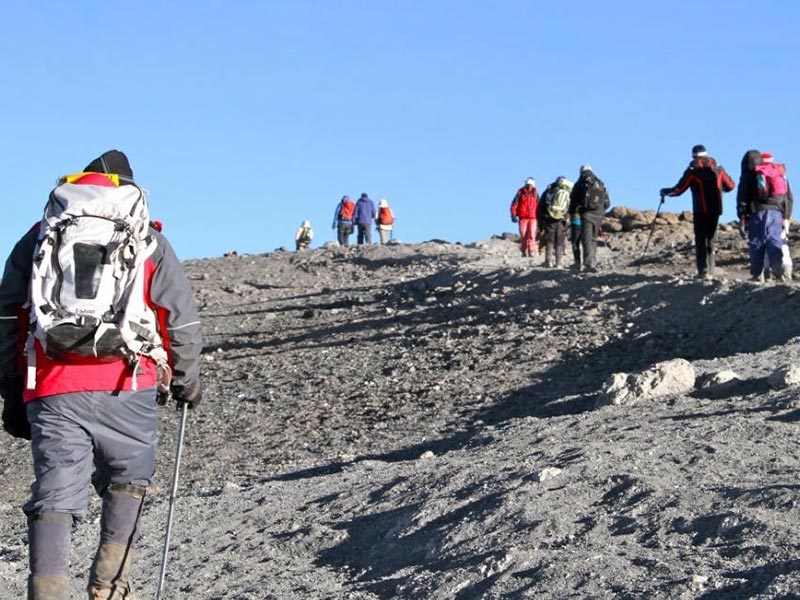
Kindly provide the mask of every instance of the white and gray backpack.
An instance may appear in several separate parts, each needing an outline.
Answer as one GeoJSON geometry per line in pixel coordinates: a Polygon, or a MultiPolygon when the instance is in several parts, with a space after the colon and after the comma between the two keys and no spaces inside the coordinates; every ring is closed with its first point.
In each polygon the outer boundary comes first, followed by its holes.
{"type": "Polygon", "coordinates": [[[144,294],[145,264],[156,248],[156,240],[149,233],[149,213],[145,196],[141,188],[132,184],[112,187],[64,182],[54,189],[45,208],[35,251],[30,288],[30,331],[27,347],[29,372],[28,387],[35,387],[35,341],[39,341],[44,353],[50,358],[107,361],[126,359],[134,370],[134,385],[138,363],[143,355],[150,356],[160,363],[166,363],[166,354],[158,331],[155,313],[146,303],[144,294]]]}

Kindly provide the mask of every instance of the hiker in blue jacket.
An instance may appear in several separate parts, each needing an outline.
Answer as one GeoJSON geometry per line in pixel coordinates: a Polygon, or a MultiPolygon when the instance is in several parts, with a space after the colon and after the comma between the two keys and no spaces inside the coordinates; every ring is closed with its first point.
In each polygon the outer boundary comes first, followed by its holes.
{"type": "Polygon", "coordinates": [[[371,226],[377,216],[377,211],[374,202],[368,197],[367,193],[362,193],[356,204],[353,221],[357,228],[357,245],[367,244],[371,244],[371,226]]]}

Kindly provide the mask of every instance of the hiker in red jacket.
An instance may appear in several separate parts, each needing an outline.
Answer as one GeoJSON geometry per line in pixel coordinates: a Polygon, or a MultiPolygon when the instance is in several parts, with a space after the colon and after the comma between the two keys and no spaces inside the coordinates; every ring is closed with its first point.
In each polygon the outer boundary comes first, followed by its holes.
{"type": "Polygon", "coordinates": [[[537,236],[537,214],[539,197],[534,178],[529,177],[515,195],[510,207],[511,221],[519,224],[520,242],[520,249],[523,257],[533,257],[537,252],[536,240],[537,236]]]}
{"type": "Polygon", "coordinates": [[[715,267],[714,252],[714,237],[720,216],[723,212],[722,199],[723,192],[730,192],[735,188],[735,184],[723,167],[708,155],[704,146],[699,144],[692,147],[692,160],[679,181],[674,187],[661,189],[661,196],[679,196],[687,190],[691,189],[693,201],[693,218],[697,272],[697,278],[709,279],[713,276],[715,267]]]}
{"type": "MultiPolygon", "coordinates": [[[[119,599],[131,597],[129,578],[133,549],[139,537],[139,523],[144,497],[155,471],[158,418],[156,400],[168,385],[176,402],[194,407],[202,400],[199,369],[202,342],[200,323],[191,288],[176,255],[167,240],[152,224],[146,228],[146,251],[142,263],[131,258],[129,264],[141,265],[141,285],[129,288],[143,295],[142,301],[152,312],[156,338],[135,356],[104,355],[101,361],[72,352],[85,340],[80,338],[64,352],[60,345],[53,351],[50,335],[44,342],[28,333],[30,317],[38,313],[26,309],[41,271],[34,272],[34,252],[47,232],[48,221],[44,219],[19,240],[6,263],[0,287],[0,394],[3,398],[3,428],[13,436],[31,440],[35,481],[31,487],[31,497],[23,508],[28,518],[29,569],[28,600],[63,600],[70,597],[69,554],[72,528],[86,516],[91,482],[102,499],[99,545],[87,580],[90,599],[119,599]]],[[[137,189],[126,155],[113,149],[91,162],[82,173],[64,178],[58,188],[69,188],[72,198],[101,197],[104,193],[119,202],[137,189]]],[[[97,268],[97,246],[81,243],[81,252],[74,257],[75,280],[62,279],[72,291],[89,289],[98,280],[105,282],[105,271],[97,268]],[[93,269],[94,277],[86,277],[86,269],[93,269]]],[[[99,327],[93,343],[95,353],[102,339],[99,327]]],[[[106,245],[106,256],[113,256],[113,249],[106,245]]]]}

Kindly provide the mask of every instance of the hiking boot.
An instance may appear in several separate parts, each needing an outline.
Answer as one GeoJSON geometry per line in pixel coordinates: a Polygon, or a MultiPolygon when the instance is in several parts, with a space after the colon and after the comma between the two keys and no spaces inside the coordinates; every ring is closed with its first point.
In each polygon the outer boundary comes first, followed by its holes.
{"type": "Polygon", "coordinates": [[[101,534],[100,543],[90,571],[88,590],[90,600],[133,600],[130,583],[130,570],[134,546],[139,538],[138,523],[146,488],[130,484],[111,484],[103,494],[103,506],[101,520],[101,534]]]}
{"type": "Polygon", "coordinates": [[[760,275],[752,276],[750,279],[751,282],[760,283],[764,283],[765,279],[763,274],[758,274],[760,275]]]}

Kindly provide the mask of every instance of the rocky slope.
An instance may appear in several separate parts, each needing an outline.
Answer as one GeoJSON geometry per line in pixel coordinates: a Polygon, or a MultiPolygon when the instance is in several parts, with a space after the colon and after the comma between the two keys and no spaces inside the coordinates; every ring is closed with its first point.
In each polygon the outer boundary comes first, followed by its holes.
{"type": "MultiPolygon", "coordinates": [[[[642,256],[654,214],[616,208],[609,219],[599,275],[544,269],[541,257],[520,258],[511,234],[465,246],[436,242],[220,258],[186,262],[205,323],[205,404],[190,417],[167,581],[170,598],[232,599],[659,598],[791,598],[800,584],[798,488],[797,389],[787,367],[799,362],[800,300],[795,284],[752,284],[746,280],[746,245],[728,224],[720,231],[719,276],[712,282],[695,281],[690,215],[661,214],[655,225],[647,256],[642,256]],[[685,359],[695,384],[673,389],[641,377],[654,366],[677,358],[685,359]],[[609,382],[614,372],[636,384],[619,404],[610,399],[609,382]]],[[[1,441],[0,599],[24,597],[26,554],[24,518],[19,510],[31,478],[28,446],[6,436],[1,441]]],[[[139,597],[155,597],[177,424],[173,410],[162,413],[161,465],[147,505],[137,569],[139,597]]],[[[75,531],[73,598],[81,597],[97,529],[97,501],[89,519],[75,531]]]]}

